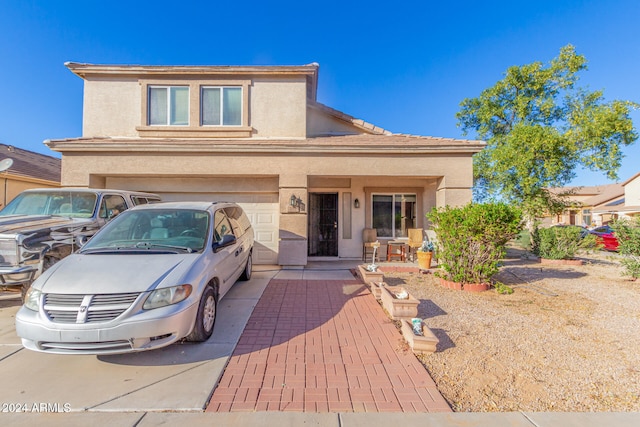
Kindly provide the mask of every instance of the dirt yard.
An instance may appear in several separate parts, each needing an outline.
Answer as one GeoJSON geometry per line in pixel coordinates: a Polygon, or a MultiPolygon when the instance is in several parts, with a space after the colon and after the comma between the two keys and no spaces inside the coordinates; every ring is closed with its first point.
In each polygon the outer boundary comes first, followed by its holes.
{"type": "Polygon", "coordinates": [[[421,300],[418,317],[422,317],[439,339],[437,353],[419,357],[432,376],[441,392],[455,411],[640,411],[640,281],[632,282],[623,277],[617,254],[601,252],[583,257],[585,264],[581,266],[547,266],[525,257],[524,253],[511,250],[496,279],[512,287],[515,293],[501,296],[494,289],[476,294],[444,288],[433,274],[411,273],[384,273],[387,284],[405,286],[412,295],[421,300]]]}

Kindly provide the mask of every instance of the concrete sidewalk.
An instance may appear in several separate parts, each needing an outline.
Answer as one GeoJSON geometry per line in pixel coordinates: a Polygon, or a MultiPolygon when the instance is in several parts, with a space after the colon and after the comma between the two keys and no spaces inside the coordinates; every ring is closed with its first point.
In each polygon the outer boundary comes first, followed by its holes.
{"type": "Polygon", "coordinates": [[[640,413],[531,413],[527,412],[491,413],[347,413],[260,412],[202,413],[135,412],[86,412],[82,413],[49,414],[45,413],[0,413],[0,424],[15,426],[29,426],[38,425],[55,426],[106,425],[140,427],[167,425],[252,427],[259,426],[297,427],[302,426],[345,427],[395,426],[410,427],[603,427],[637,427],[640,423],[640,413]]]}

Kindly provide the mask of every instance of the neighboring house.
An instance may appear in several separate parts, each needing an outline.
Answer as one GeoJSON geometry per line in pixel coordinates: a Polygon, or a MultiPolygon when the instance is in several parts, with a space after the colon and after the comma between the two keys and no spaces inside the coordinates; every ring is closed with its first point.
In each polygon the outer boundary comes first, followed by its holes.
{"type": "Polygon", "coordinates": [[[594,217],[601,218],[600,224],[605,224],[613,219],[620,218],[628,218],[640,215],[640,172],[621,184],[620,184],[623,189],[623,193],[622,197],[607,202],[593,208],[594,217]]]}
{"type": "MultiPolygon", "coordinates": [[[[362,253],[362,232],[365,227],[376,228],[381,242],[407,236],[407,228],[427,226],[425,215],[433,206],[462,205],[471,201],[472,173],[472,156],[485,146],[485,142],[395,134],[318,103],[316,99],[319,66],[315,63],[301,66],[131,66],[66,63],[69,69],[84,80],[83,137],[45,141],[51,149],[62,154],[62,185],[139,190],[160,194],[164,200],[225,200],[239,203],[249,215],[256,231],[254,262],[294,267],[306,266],[308,259],[359,259],[362,253]]],[[[391,108],[403,108],[384,100],[391,108]]]]}
{"type": "Polygon", "coordinates": [[[555,188],[550,191],[557,194],[564,193],[570,193],[567,197],[571,202],[571,206],[561,214],[551,217],[551,224],[564,224],[579,225],[590,227],[599,225],[608,220],[600,215],[594,215],[593,210],[598,206],[611,203],[617,203],[620,199],[624,197],[624,191],[621,184],[611,184],[594,186],[572,187],[555,188]]]}
{"type": "Polygon", "coordinates": [[[11,159],[12,161],[11,165],[7,170],[0,172],[0,178],[2,187],[0,199],[0,209],[4,207],[8,203],[16,196],[26,189],[35,188],[51,188],[60,187],[61,171],[61,160],[57,158],[18,148],[10,145],[0,144],[0,160],[11,159]]]}
{"type": "Polygon", "coordinates": [[[550,190],[555,193],[571,192],[568,197],[572,202],[572,206],[561,214],[548,218],[551,224],[562,224],[583,225],[588,227],[605,225],[618,218],[640,215],[640,173],[623,183],[619,183],[594,186],[557,188],[550,190]]]}

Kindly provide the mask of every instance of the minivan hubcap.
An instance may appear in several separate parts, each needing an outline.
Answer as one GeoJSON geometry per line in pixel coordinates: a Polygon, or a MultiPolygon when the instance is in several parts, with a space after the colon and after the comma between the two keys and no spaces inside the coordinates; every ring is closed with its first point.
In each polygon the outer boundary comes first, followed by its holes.
{"type": "Polygon", "coordinates": [[[215,299],[211,296],[209,296],[206,301],[203,313],[203,325],[205,330],[209,332],[213,326],[215,318],[215,299]]]}

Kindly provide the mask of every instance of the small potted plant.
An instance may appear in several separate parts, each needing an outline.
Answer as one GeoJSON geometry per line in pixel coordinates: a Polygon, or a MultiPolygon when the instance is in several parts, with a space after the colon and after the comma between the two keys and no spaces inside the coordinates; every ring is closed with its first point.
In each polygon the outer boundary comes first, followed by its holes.
{"type": "Polygon", "coordinates": [[[424,240],[421,247],[417,251],[418,265],[421,270],[426,270],[430,269],[433,256],[433,253],[435,249],[433,242],[426,240],[424,240]]]}

